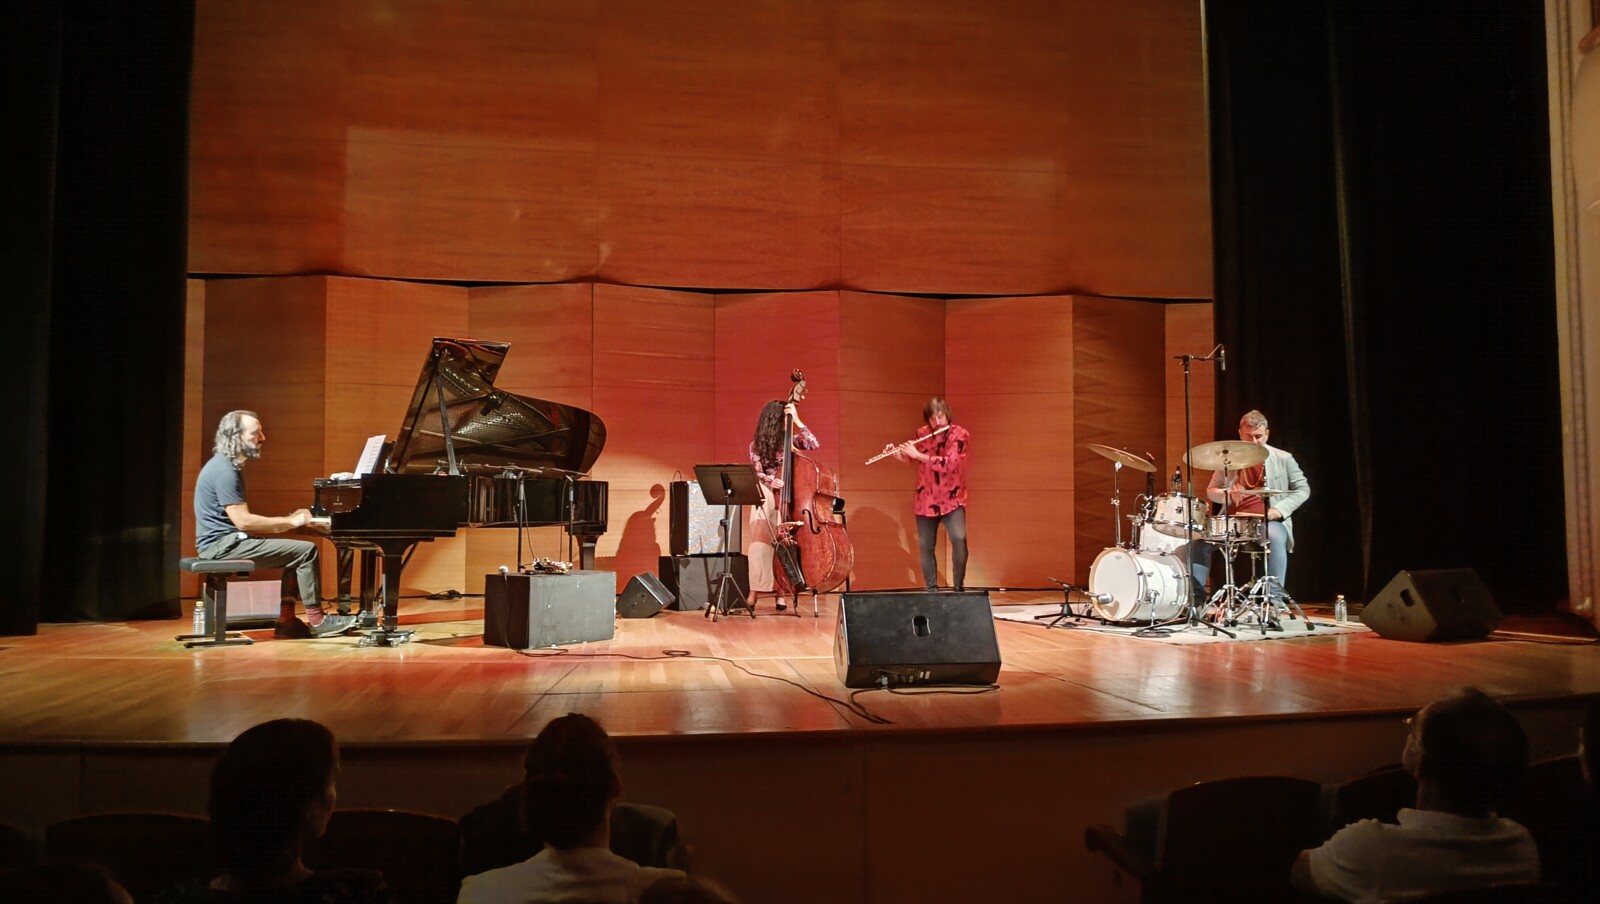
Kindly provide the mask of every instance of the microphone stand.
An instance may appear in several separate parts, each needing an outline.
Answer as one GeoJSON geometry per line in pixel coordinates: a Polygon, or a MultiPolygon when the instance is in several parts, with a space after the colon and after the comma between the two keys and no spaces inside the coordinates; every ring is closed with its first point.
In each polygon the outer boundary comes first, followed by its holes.
{"type": "MultiPolygon", "coordinates": [[[[1185,519],[1186,539],[1183,582],[1188,600],[1187,613],[1182,617],[1166,624],[1174,624],[1184,620],[1186,628],[1208,625],[1214,635],[1221,633],[1231,638],[1237,636],[1212,622],[1205,622],[1200,601],[1195,598],[1195,582],[1192,569],[1192,558],[1197,554],[1194,527],[1197,513],[1194,509],[1198,501],[1193,494],[1193,467],[1190,453],[1194,448],[1192,440],[1192,407],[1191,366],[1193,361],[1212,361],[1221,356],[1221,368],[1224,372],[1226,365],[1225,348],[1220,343],[1205,356],[1195,356],[1187,354],[1173,356],[1182,363],[1184,382],[1185,431],[1185,450],[1182,461],[1185,481],[1184,492],[1187,501],[1185,519]]],[[[1158,626],[1152,620],[1152,624],[1136,633],[1142,636],[1164,636],[1171,633],[1166,626],[1158,626]]],[[[1209,545],[1206,554],[1211,555],[1209,545]]],[[[1209,497],[1206,507],[1209,512],[1209,497]]]]}
{"type": "Polygon", "coordinates": [[[1094,600],[1088,590],[1049,576],[1048,580],[1060,586],[1064,594],[1064,597],[1059,614],[1047,614],[1034,616],[1035,620],[1051,619],[1045,628],[1066,627],[1080,627],[1092,618],[1102,625],[1106,624],[1105,619],[1091,615],[1094,600]],[[1077,613],[1072,610],[1071,594],[1075,591],[1092,598],[1084,601],[1087,610],[1083,613],[1077,613]],[[1063,624],[1068,619],[1074,620],[1073,624],[1063,624]]]}

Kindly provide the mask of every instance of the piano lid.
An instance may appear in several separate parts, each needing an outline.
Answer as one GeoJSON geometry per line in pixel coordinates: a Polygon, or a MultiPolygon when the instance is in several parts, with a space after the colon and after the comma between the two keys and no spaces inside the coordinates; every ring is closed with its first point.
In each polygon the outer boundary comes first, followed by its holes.
{"type": "Polygon", "coordinates": [[[511,467],[587,473],[603,450],[606,434],[602,419],[585,409],[505,392],[493,385],[510,344],[473,339],[435,338],[395,441],[383,469],[393,473],[435,472],[447,458],[443,427],[447,423],[458,464],[487,467],[511,467]],[[446,419],[440,420],[438,387],[442,386],[446,419]]]}

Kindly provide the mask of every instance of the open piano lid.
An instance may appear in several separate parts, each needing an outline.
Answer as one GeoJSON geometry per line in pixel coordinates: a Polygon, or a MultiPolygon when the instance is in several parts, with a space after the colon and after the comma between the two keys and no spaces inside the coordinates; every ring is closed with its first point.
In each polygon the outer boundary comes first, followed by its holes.
{"type": "Polygon", "coordinates": [[[439,413],[439,388],[442,384],[447,423],[457,462],[462,466],[556,470],[586,475],[603,450],[606,434],[601,418],[584,409],[504,392],[493,385],[510,344],[473,339],[435,338],[395,441],[383,467],[390,473],[432,473],[448,458],[439,413]]]}

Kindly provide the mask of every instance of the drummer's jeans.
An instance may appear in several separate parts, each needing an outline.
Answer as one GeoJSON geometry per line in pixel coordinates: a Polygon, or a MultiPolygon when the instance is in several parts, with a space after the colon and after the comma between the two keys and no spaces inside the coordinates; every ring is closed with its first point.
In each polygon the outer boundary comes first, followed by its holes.
{"type": "Polygon", "coordinates": [[[920,560],[925,589],[931,591],[936,590],[937,580],[935,547],[938,527],[942,521],[951,546],[951,575],[954,589],[963,591],[968,554],[965,510],[964,506],[940,516],[916,516],[920,553],[920,560]]]}
{"type": "MultiPolygon", "coordinates": [[[[1289,556],[1286,531],[1281,521],[1271,521],[1266,524],[1271,548],[1267,558],[1267,572],[1276,578],[1274,593],[1275,598],[1282,595],[1285,585],[1289,556]]],[[[1191,572],[1196,582],[1204,588],[1210,573],[1214,549],[1211,543],[1196,540],[1190,545],[1194,552],[1193,556],[1184,556],[1190,560],[1191,572]]],[[[1235,581],[1240,584],[1245,583],[1249,577],[1246,560],[1241,556],[1235,563],[1235,581]]]]}

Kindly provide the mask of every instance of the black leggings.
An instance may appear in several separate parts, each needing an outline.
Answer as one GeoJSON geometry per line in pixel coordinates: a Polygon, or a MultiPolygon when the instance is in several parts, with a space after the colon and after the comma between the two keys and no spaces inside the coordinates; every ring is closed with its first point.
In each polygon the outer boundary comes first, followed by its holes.
{"type": "Polygon", "coordinates": [[[955,590],[963,590],[968,554],[965,506],[940,516],[916,516],[922,571],[925,589],[931,591],[936,589],[937,581],[935,548],[938,526],[943,523],[952,551],[952,577],[955,590]]]}

